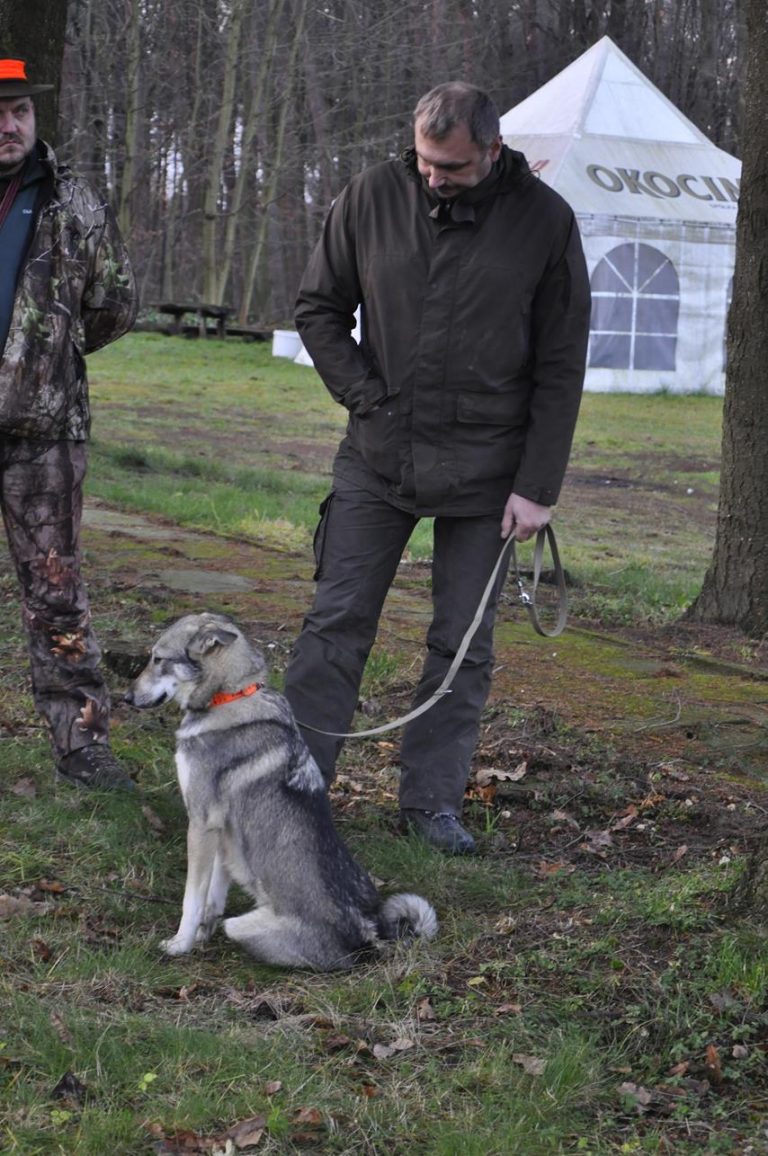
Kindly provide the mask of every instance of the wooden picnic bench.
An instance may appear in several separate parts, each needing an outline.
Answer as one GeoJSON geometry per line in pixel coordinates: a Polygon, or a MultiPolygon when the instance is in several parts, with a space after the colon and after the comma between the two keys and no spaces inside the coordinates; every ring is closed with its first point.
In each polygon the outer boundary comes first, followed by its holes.
{"type": "Polygon", "coordinates": [[[186,314],[193,314],[196,318],[197,331],[201,337],[206,338],[212,332],[217,336],[222,338],[226,337],[226,321],[233,311],[229,307],[197,303],[193,304],[162,303],[156,307],[159,313],[168,315],[172,318],[169,330],[171,334],[181,334],[183,327],[183,319],[186,314]],[[215,323],[213,329],[209,331],[208,322],[211,318],[215,323]]]}

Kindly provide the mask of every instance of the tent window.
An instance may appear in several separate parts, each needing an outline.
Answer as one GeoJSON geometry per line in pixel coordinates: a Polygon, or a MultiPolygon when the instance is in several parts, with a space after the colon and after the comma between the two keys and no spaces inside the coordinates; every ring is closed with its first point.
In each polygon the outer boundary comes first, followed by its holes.
{"type": "Polygon", "coordinates": [[[674,371],[679,307],[679,281],[671,260],[659,251],[638,241],[617,246],[598,263],[591,278],[592,304],[589,362],[590,367],[603,368],[674,371]]]}

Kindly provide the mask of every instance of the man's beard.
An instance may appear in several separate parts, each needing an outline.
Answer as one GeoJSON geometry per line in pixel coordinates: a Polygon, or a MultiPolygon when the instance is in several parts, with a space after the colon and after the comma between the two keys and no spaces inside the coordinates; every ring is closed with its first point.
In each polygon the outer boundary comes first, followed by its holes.
{"type": "Polygon", "coordinates": [[[15,137],[3,140],[0,140],[0,175],[11,175],[23,166],[29,153],[31,148],[25,151],[25,145],[24,141],[15,137]],[[15,155],[12,159],[5,154],[4,150],[7,145],[15,146],[15,155]]]}

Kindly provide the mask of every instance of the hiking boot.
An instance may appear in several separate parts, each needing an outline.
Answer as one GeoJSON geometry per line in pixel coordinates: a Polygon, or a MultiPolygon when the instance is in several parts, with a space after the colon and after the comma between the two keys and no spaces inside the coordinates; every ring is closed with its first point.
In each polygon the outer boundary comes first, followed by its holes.
{"type": "Polygon", "coordinates": [[[459,855],[474,854],[477,847],[472,836],[464,829],[456,815],[452,813],[408,808],[400,811],[401,830],[415,831],[423,840],[436,849],[452,854],[459,855]]]}
{"type": "Polygon", "coordinates": [[[136,790],[136,785],[122,768],[107,744],[94,743],[75,750],[60,759],[57,765],[58,776],[71,785],[90,789],[132,791],[136,790]]]}

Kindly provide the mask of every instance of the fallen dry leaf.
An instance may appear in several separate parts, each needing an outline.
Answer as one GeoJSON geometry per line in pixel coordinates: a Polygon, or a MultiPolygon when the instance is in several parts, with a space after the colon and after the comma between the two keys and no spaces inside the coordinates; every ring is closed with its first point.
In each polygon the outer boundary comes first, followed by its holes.
{"type": "Polygon", "coordinates": [[[580,825],[577,820],[566,811],[559,809],[555,809],[550,816],[551,819],[557,822],[563,822],[575,829],[580,829],[580,825]]]}
{"type": "Polygon", "coordinates": [[[415,1046],[415,1042],[407,1037],[401,1037],[393,1041],[391,1045],[377,1044],[373,1046],[373,1055],[378,1059],[385,1059],[389,1058],[395,1054],[404,1051],[409,1050],[415,1046]]]}
{"type": "Polygon", "coordinates": [[[326,1050],[331,1051],[341,1049],[350,1046],[353,1042],[352,1038],[344,1034],[340,1033],[325,1037],[323,1043],[326,1050]]]}
{"type": "Polygon", "coordinates": [[[66,886],[58,880],[50,880],[43,878],[33,885],[34,889],[54,894],[61,894],[67,890],[66,886]]]}
{"type": "Polygon", "coordinates": [[[493,783],[486,786],[478,786],[473,788],[469,793],[469,797],[478,800],[486,805],[491,805],[495,801],[498,791],[496,784],[493,783]]]}
{"type": "Polygon", "coordinates": [[[62,1042],[69,1047],[73,1046],[74,1040],[72,1035],[61,1017],[57,1012],[52,1011],[49,1018],[54,1029],[62,1042]]]}
{"type": "Polygon", "coordinates": [[[522,1013],[522,1005],[515,1003],[504,1003],[494,1009],[494,1015],[498,1016],[507,1015],[517,1015],[522,1013]]]}
{"type": "Polygon", "coordinates": [[[158,1151],[169,1156],[183,1156],[187,1153],[197,1153],[210,1152],[216,1147],[222,1145],[222,1138],[205,1136],[188,1130],[178,1130],[163,1139],[158,1151]]]}
{"type": "Polygon", "coordinates": [[[226,1136],[238,1150],[258,1145],[264,1134],[267,1126],[266,1119],[263,1115],[258,1115],[242,1121],[227,1130],[226,1136]]]}
{"type": "Polygon", "coordinates": [[[575,866],[562,861],[557,861],[550,863],[542,861],[533,870],[534,874],[542,878],[553,876],[560,874],[571,874],[576,870],[575,866]]]}
{"type": "Polygon", "coordinates": [[[68,1071],[61,1078],[51,1092],[53,1098],[65,1100],[77,1107],[82,1106],[86,1100],[87,1090],[85,1086],[73,1073],[68,1071]]]}
{"type": "Polygon", "coordinates": [[[51,949],[43,939],[36,937],[31,940],[30,945],[35,956],[43,962],[46,962],[50,960],[52,953],[51,949]]]}
{"type": "Polygon", "coordinates": [[[521,780],[526,774],[528,770],[528,765],[527,760],[523,760],[518,766],[511,771],[505,771],[494,768],[479,768],[474,775],[475,783],[479,788],[486,787],[496,782],[515,782],[521,780]]]}
{"type": "Polygon", "coordinates": [[[711,1044],[706,1047],[706,1066],[709,1077],[716,1083],[720,1083],[723,1078],[722,1067],[719,1052],[715,1045],[711,1044]]]}
{"type": "Polygon", "coordinates": [[[631,1082],[626,1082],[619,1086],[618,1090],[620,1094],[629,1098],[633,1101],[636,1108],[639,1113],[645,1112],[652,1099],[651,1093],[643,1087],[631,1082]]]}
{"type": "Polygon", "coordinates": [[[147,805],[142,805],[141,811],[152,829],[160,833],[166,831],[166,826],[162,819],[147,805]]]}
{"type": "Polygon", "coordinates": [[[643,799],[639,805],[641,810],[652,808],[666,801],[666,796],[662,794],[654,792],[652,792],[643,799]]]}
{"type": "Polygon", "coordinates": [[[610,830],[615,831],[624,830],[634,822],[638,815],[638,809],[635,805],[630,805],[615,822],[611,824],[610,830]]]}
{"type": "Polygon", "coordinates": [[[0,894],[0,919],[7,919],[17,915],[23,915],[48,910],[43,904],[35,903],[26,896],[13,896],[5,894],[0,894]]]}
{"type": "Polygon", "coordinates": [[[282,1081],[276,1080],[266,1082],[264,1089],[264,1094],[269,1097],[273,1096],[282,1090],[283,1086],[282,1081]]]}
{"type": "Polygon", "coordinates": [[[588,842],[579,844],[579,849],[597,855],[602,858],[606,858],[606,849],[614,846],[614,841],[609,831],[591,831],[586,833],[588,842]]]}
{"type": "Polygon", "coordinates": [[[30,778],[26,777],[18,780],[11,788],[11,793],[21,797],[33,798],[37,796],[37,788],[35,782],[30,778]]]}
{"type": "Polygon", "coordinates": [[[187,1130],[178,1130],[168,1135],[163,1125],[156,1121],[145,1120],[141,1125],[155,1141],[154,1150],[167,1156],[180,1156],[184,1153],[190,1153],[211,1152],[217,1144],[221,1144],[221,1139],[205,1137],[187,1130]]]}
{"type": "Polygon", "coordinates": [[[739,1006],[739,1002],[728,990],[721,993],[711,993],[708,998],[714,1007],[719,1011],[724,1012],[739,1006]]]}
{"type": "Polygon", "coordinates": [[[416,1018],[421,1022],[427,1022],[436,1020],[436,1014],[432,1003],[430,997],[425,997],[416,1004],[416,1018]]]}
{"type": "Polygon", "coordinates": [[[321,1127],[323,1124],[323,1118],[322,1114],[317,1108],[311,1107],[297,1109],[293,1117],[293,1123],[299,1125],[315,1127],[321,1127]]]}

